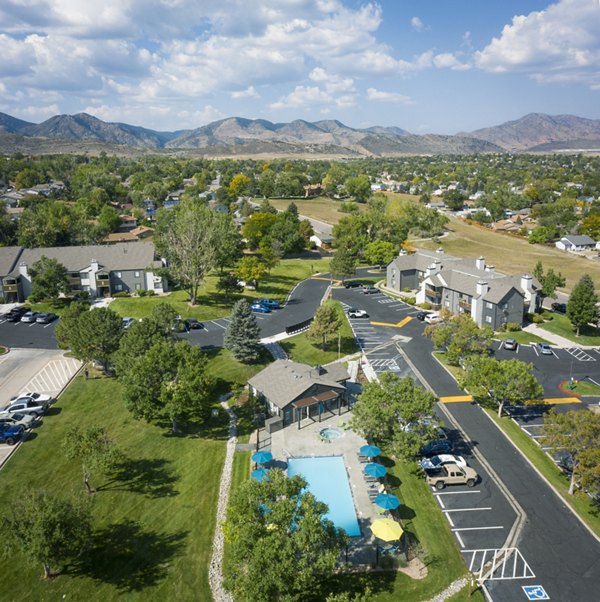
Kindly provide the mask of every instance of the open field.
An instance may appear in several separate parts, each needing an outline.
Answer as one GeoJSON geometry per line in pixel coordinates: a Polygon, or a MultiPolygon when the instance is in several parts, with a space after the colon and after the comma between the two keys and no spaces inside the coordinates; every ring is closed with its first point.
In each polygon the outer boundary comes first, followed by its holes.
{"type": "Polygon", "coordinates": [[[26,487],[44,488],[52,494],[84,496],[80,462],[67,460],[61,449],[61,443],[69,426],[104,426],[126,456],[120,471],[107,476],[92,472],[91,484],[99,490],[93,497],[94,534],[90,554],[60,576],[45,583],[41,578],[41,567],[28,565],[17,550],[10,551],[10,562],[17,570],[3,570],[0,576],[0,584],[5,599],[32,600],[164,600],[170,598],[181,600],[210,600],[207,569],[210,557],[220,474],[225,454],[226,420],[216,420],[212,434],[199,437],[171,437],[166,429],[134,420],[125,408],[120,386],[114,379],[78,377],[31,436],[0,472],[0,508],[7,509],[26,487]]]}
{"type": "Polygon", "coordinates": [[[184,291],[175,291],[163,296],[118,298],[111,303],[110,307],[120,315],[136,318],[142,318],[148,315],[156,304],[163,302],[170,303],[183,318],[193,317],[199,320],[209,320],[224,317],[230,315],[234,301],[244,296],[250,301],[255,299],[268,298],[284,301],[291,290],[298,282],[307,278],[318,272],[329,271],[329,259],[316,258],[314,259],[283,259],[259,284],[258,290],[245,289],[241,295],[234,295],[227,299],[217,291],[216,286],[218,279],[218,275],[214,274],[209,275],[199,292],[197,304],[193,307],[189,303],[189,295],[184,291]]]}
{"type": "Polygon", "coordinates": [[[468,258],[476,258],[483,255],[487,263],[495,266],[498,271],[510,274],[530,273],[538,260],[542,261],[545,269],[551,268],[562,273],[567,279],[565,290],[571,290],[584,273],[588,273],[600,288],[600,263],[575,256],[567,252],[563,252],[553,247],[529,244],[525,239],[499,234],[490,230],[471,225],[452,217],[448,225],[449,234],[436,241],[419,242],[417,246],[430,249],[435,249],[441,246],[447,254],[468,258]]]}
{"type": "MultiPolygon", "coordinates": [[[[309,199],[269,199],[270,203],[279,210],[285,210],[289,205],[293,201],[298,208],[299,214],[334,225],[338,223],[341,218],[349,214],[338,211],[342,201],[338,201],[325,197],[316,197],[309,199]]],[[[358,204],[360,213],[366,211],[366,204],[358,204]]]]}

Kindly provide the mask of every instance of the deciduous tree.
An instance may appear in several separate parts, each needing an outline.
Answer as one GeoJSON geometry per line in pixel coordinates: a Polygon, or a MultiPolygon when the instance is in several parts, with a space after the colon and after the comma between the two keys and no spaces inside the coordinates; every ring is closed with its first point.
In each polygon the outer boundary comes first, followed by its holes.
{"type": "Polygon", "coordinates": [[[396,256],[399,250],[397,246],[390,242],[379,240],[371,242],[365,247],[365,259],[371,264],[377,265],[381,267],[390,263],[396,256]]]}
{"type": "Polygon", "coordinates": [[[216,266],[219,241],[216,235],[218,229],[216,225],[217,221],[215,212],[200,201],[188,201],[167,212],[161,212],[157,225],[155,236],[157,248],[168,261],[168,269],[172,276],[187,290],[192,304],[196,304],[199,288],[208,272],[216,266]]]}
{"type": "Polygon", "coordinates": [[[248,283],[254,283],[255,287],[258,288],[258,283],[264,277],[265,271],[265,265],[255,256],[244,256],[237,265],[236,271],[240,279],[244,280],[248,283]]]}
{"type": "Polygon", "coordinates": [[[43,255],[40,259],[32,264],[30,271],[32,279],[32,291],[29,299],[34,302],[40,301],[44,299],[50,299],[54,300],[58,299],[60,293],[66,293],[69,289],[69,282],[66,267],[53,258],[49,258],[43,255]]]}
{"type": "Polygon", "coordinates": [[[240,299],[234,306],[230,321],[224,335],[224,345],[232,354],[237,360],[243,363],[251,363],[256,361],[260,358],[262,347],[260,340],[260,331],[255,317],[252,312],[248,303],[245,299],[240,299]]]}
{"type": "Polygon", "coordinates": [[[543,438],[539,442],[556,452],[567,452],[572,460],[569,494],[573,494],[577,485],[598,492],[600,480],[600,447],[597,443],[600,439],[600,415],[586,410],[579,410],[558,414],[553,408],[544,418],[543,438]]]}
{"type": "Polygon", "coordinates": [[[306,481],[298,475],[288,479],[281,470],[274,469],[269,472],[269,479],[259,482],[250,480],[243,484],[238,494],[231,499],[224,528],[225,537],[232,555],[226,578],[226,586],[237,598],[259,602],[270,602],[277,600],[299,601],[309,599],[324,599],[320,594],[320,587],[333,573],[339,556],[347,541],[347,536],[339,530],[326,518],[327,506],[306,490],[306,481]]]}
{"type": "Polygon", "coordinates": [[[556,272],[550,267],[546,273],[545,271],[542,262],[538,261],[534,267],[533,274],[540,283],[542,287],[540,293],[541,300],[540,305],[541,307],[545,299],[548,297],[555,299],[557,298],[556,289],[560,287],[564,287],[566,283],[565,277],[560,272],[556,272]]]}
{"type": "Polygon", "coordinates": [[[108,435],[105,429],[101,427],[90,427],[82,430],[79,426],[72,426],[67,430],[63,442],[63,449],[67,458],[81,460],[83,481],[86,492],[90,495],[96,491],[90,486],[90,475],[92,471],[108,472],[122,456],[113,441],[108,435]]]}
{"type": "Polygon", "coordinates": [[[2,520],[3,544],[11,552],[16,548],[33,564],[42,565],[44,578],[47,579],[60,573],[64,565],[79,558],[90,545],[91,531],[91,516],[88,503],[81,499],[76,501],[58,498],[40,490],[31,490],[24,492],[12,502],[2,520]]]}
{"type": "Polygon", "coordinates": [[[330,268],[332,275],[339,277],[344,281],[346,277],[352,276],[356,271],[356,259],[346,247],[337,248],[331,261],[330,262],[330,268]]]}
{"type": "Polygon", "coordinates": [[[400,378],[392,372],[385,372],[380,375],[379,381],[373,381],[365,384],[353,409],[352,426],[358,433],[386,449],[391,453],[406,459],[412,459],[426,441],[435,437],[436,425],[430,420],[436,399],[432,393],[415,384],[411,377],[400,378]]]}
{"type": "Polygon", "coordinates": [[[576,335],[579,336],[581,328],[591,323],[595,324],[598,320],[598,308],[597,310],[598,297],[595,292],[595,287],[590,275],[584,274],[572,291],[567,304],[567,316],[576,330],[576,335]]]}
{"type": "Polygon", "coordinates": [[[321,343],[322,349],[325,350],[327,345],[328,339],[338,334],[341,327],[342,321],[340,317],[340,312],[338,304],[332,301],[327,301],[320,306],[315,313],[314,317],[307,334],[308,339],[321,343]]]}
{"type": "Polygon", "coordinates": [[[521,404],[542,397],[543,389],[533,373],[533,365],[514,359],[498,361],[490,357],[481,357],[473,356],[467,365],[464,377],[460,381],[460,386],[468,390],[476,400],[484,403],[490,401],[498,407],[498,416],[500,417],[505,406],[521,404]]]}

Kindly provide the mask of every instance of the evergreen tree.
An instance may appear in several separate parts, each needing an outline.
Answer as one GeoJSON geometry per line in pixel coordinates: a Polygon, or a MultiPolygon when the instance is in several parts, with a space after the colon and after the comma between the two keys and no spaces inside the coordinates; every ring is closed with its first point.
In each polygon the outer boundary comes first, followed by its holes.
{"type": "Polygon", "coordinates": [[[356,260],[349,250],[343,246],[340,246],[335,252],[330,264],[330,269],[333,275],[336,276],[341,277],[343,282],[345,278],[354,274],[356,270],[356,260]]]}
{"type": "Polygon", "coordinates": [[[557,298],[556,291],[557,287],[564,287],[566,283],[565,277],[559,272],[557,273],[551,268],[545,273],[542,262],[538,261],[534,267],[533,274],[538,280],[543,288],[540,290],[541,301],[540,305],[543,305],[544,300],[548,297],[555,299],[557,298]]]}
{"type": "Polygon", "coordinates": [[[243,363],[251,363],[258,360],[261,353],[260,334],[258,325],[248,303],[245,299],[240,299],[234,306],[230,322],[224,334],[224,347],[228,349],[237,360],[243,363]]]}
{"type": "Polygon", "coordinates": [[[597,324],[598,316],[598,310],[596,306],[598,302],[598,297],[595,292],[595,286],[590,276],[586,273],[580,280],[571,293],[567,306],[567,316],[576,330],[576,335],[579,336],[581,327],[591,323],[597,324]]]}

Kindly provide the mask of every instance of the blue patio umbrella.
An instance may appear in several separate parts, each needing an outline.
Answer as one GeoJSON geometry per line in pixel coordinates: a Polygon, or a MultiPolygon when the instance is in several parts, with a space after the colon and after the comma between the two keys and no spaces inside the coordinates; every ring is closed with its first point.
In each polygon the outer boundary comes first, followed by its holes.
{"type": "Polygon", "coordinates": [[[393,510],[399,507],[400,503],[399,499],[394,495],[385,493],[381,493],[375,497],[375,503],[382,508],[388,510],[393,510]]]}
{"type": "Polygon", "coordinates": [[[254,480],[261,482],[268,479],[269,470],[264,468],[259,468],[257,469],[252,471],[251,474],[251,478],[254,480]]]}
{"type": "Polygon", "coordinates": [[[377,446],[373,445],[364,445],[359,449],[360,453],[364,456],[371,457],[375,457],[380,455],[381,451],[377,446]]]}
{"type": "Polygon", "coordinates": [[[364,472],[368,475],[373,477],[380,478],[387,474],[387,469],[383,465],[376,463],[369,463],[365,465],[364,472]]]}
{"type": "Polygon", "coordinates": [[[271,461],[273,457],[271,453],[263,450],[255,452],[252,456],[252,461],[258,464],[263,464],[267,463],[271,461]]]}

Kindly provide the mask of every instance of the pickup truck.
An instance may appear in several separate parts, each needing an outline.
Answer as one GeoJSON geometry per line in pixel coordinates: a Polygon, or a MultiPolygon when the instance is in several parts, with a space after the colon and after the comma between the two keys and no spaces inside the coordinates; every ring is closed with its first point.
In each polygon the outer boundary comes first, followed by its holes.
{"type": "Polygon", "coordinates": [[[427,483],[439,490],[443,489],[447,485],[451,485],[455,484],[466,485],[472,488],[478,480],[478,476],[475,470],[468,466],[459,466],[456,464],[447,464],[442,466],[437,471],[429,471],[427,475],[427,483]]]}

